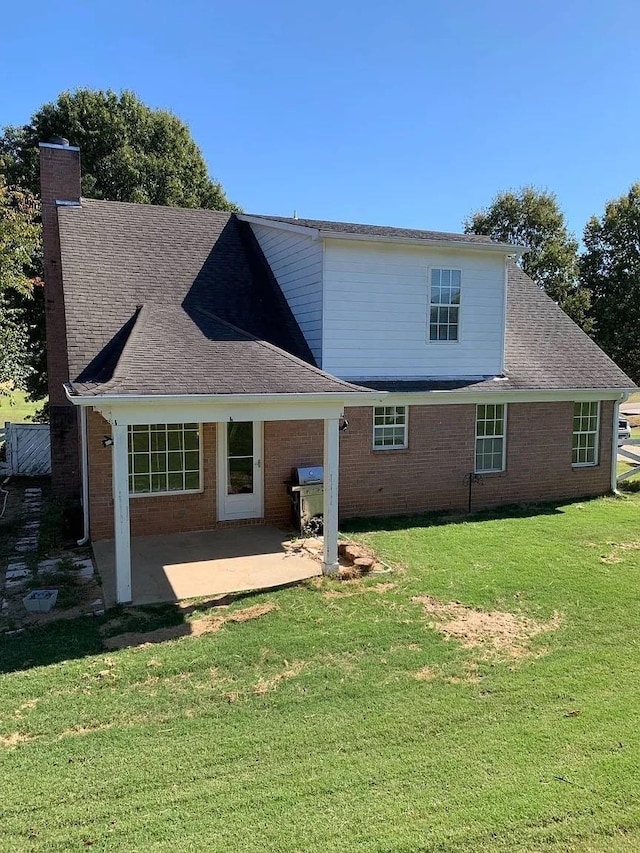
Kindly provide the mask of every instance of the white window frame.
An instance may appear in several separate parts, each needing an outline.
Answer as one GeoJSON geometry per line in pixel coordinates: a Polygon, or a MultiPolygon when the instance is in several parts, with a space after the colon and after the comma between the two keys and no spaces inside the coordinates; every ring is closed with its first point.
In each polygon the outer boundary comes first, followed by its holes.
{"type": "Polygon", "coordinates": [[[373,408],[372,423],[372,446],[374,451],[400,450],[408,448],[408,431],[409,407],[405,405],[388,405],[386,406],[378,406],[373,408]],[[376,444],[376,440],[377,430],[384,430],[388,428],[396,429],[399,427],[404,427],[404,438],[402,444],[384,445],[376,444]],[[376,417],[388,417],[387,410],[394,409],[396,418],[400,408],[404,413],[404,424],[376,424],[376,417]],[[383,414],[376,414],[382,411],[383,414]]]}
{"type": "Polygon", "coordinates": [[[599,463],[599,445],[600,437],[599,433],[600,425],[600,401],[592,401],[575,401],[573,405],[572,438],[572,449],[571,454],[572,467],[576,468],[585,467],[596,467],[599,463]],[[594,444],[594,461],[574,462],[573,459],[574,450],[581,448],[576,448],[574,443],[577,435],[593,435],[595,439],[594,444]],[[575,430],[575,423],[576,417],[592,417],[592,415],[576,415],[576,407],[580,407],[582,413],[582,406],[592,406],[596,405],[596,423],[595,430],[575,430]]]}
{"type": "MultiPolygon", "coordinates": [[[[198,440],[198,488],[188,489],[143,492],[139,491],[131,491],[134,474],[132,462],[135,454],[143,455],[145,451],[134,451],[130,450],[129,437],[133,432],[131,424],[127,429],[128,445],[128,464],[129,498],[144,498],[175,495],[199,494],[203,492],[203,458],[202,423],[196,423],[198,440]]],[[[164,423],[165,433],[170,426],[180,426],[184,428],[186,421],[177,423],[164,423]]],[[[151,427],[157,424],[141,424],[136,426],[146,426],[151,436],[151,427]]],[[[169,472],[167,463],[167,478],[170,473],[187,473],[183,467],[181,472],[169,472]]],[[[161,451],[152,451],[150,446],[148,453],[150,458],[152,452],[163,452],[161,451]]],[[[164,452],[168,455],[169,451],[168,446],[164,452]]],[[[151,458],[148,464],[151,468],[151,458]]]]}
{"type": "MultiPolygon", "coordinates": [[[[475,417],[474,463],[474,472],[477,474],[503,473],[506,469],[507,429],[507,410],[508,408],[506,403],[486,403],[486,404],[476,404],[475,417]],[[477,464],[477,455],[478,441],[488,438],[495,439],[501,439],[502,445],[501,468],[478,469],[477,464]],[[492,421],[486,417],[479,419],[479,410],[484,407],[486,413],[487,406],[502,407],[502,431],[500,434],[486,435],[478,435],[478,425],[481,421],[486,423],[492,421]]],[[[492,423],[496,423],[495,416],[492,423]]]]}
{"type": "Polygon", "coordinates": [[[462,339],[462,308],[463,272],[461,268],[452,267],[430,266],[427,271],[428,279],[428,291],[427,322],[426,337],[427,343],[435,345],[454,345],[460,343],[462,339]],[[432,303],[433,272],[440,271],[458,272],[460,277],[460,301],[457,303],[432,303]],[[457,308],[458,312],[457,329],[457,337],[454,339],[431,339],[431,311],[432,307],[453,308],[457,308]]]}

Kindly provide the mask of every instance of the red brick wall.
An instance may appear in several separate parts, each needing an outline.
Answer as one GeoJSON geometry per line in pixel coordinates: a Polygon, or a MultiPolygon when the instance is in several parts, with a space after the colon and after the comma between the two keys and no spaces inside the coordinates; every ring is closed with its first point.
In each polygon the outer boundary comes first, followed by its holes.
{"type": "Polygon", "coordinates": [[[78,499],[80,489],[79,447],[76,410],[68,402],[62,385],[69,380],[65,311],[56,200],[80,200],[80,156],[78,150],[42,147],[40,151],[40,170],[43,232],[46,330],[47,338],[47,362],[51,431],[52,487],[55,494],[64,498],[78,499]]]}
{"type": "MultiPolygon", "coordinates": [[[[216,526],[216,490],[215,485],[216,451],[216,424],[204,424],[201,440],[203,471],[203,493],[131,497],[130,504],[131,534],[137,536],[211,529],[216,526]]],[[[89,463],[90,525],[92,540],[113,538],[112,457],[112,447],[102,447],[102,437],[111,435],[109,423],[96,412],[88,411],[87,423],[89,463]]]]}
{"type": "MultiPolygon", "coordinates": [[[[406,450],[373,451],[371,408],[347,408],[348,429],[341,434],[340,495],[340,517],[385,515],[468,508],[468,483],[464,480],[474,466],[475,405],[409,407],[409,446],[406,450]]],[[[613,403],[601,403],[599,463],[596,467],[572,468],[571,451],[573,403],[510,404],[507,410],[507,471],[483,476],[481,485],[473,485],[473,509],[503,504],[579,497],[606,493],[610,488],[611,431],[613,403]]],[[[182,532],[255,522],[216,522],[216,424],[203,425],[204,492],[200,494],[132,498],[130,502],[132,535],[182,532]]],[[[291,522],[291,508],[286,487],[292,467],[323,463],[323,425],[321,421],[265,422],[264,427],[264,456],[265,522],[287,527],[291,522]]],[[[111,448],[102,448],[102,436],[111,434],[109,424],[93,411],[88,413],[91,533],[93,540],[113,537],[113,508],[111,490],[111,448]]]]}
{"type": "MultiPolygon", "coordinates": [[[[341,435],[340,516],[401,514],[446,509],[466,509],[468,505],[468,483],[465,478],[474,468],[475,405],[455,405],[451,406],[412,406],[409,410],[409,437],[407,450],[372,450],[372,409],[354,408],[345,411],[350,428],[341,435]]],[[[507,408],[507,459],[505,472],[483,475],[482,483],[472,486],[472,507],[476,509],[510,503],[560,499],[601,494],[610,491],[613,402],[601,403],[599,463],[596,467],[572,468],[571,461],[573,402],[553,403],[510,404],[507,408]]]]}

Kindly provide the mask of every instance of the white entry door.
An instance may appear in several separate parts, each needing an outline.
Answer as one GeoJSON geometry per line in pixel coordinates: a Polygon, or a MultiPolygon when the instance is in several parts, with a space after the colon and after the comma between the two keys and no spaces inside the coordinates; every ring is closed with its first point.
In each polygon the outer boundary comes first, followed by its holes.
{"type": "Polygon", "coordinates": [[[263,423],[258,421],[232,421],[217,424],[217,474],[218,520],[258,518],[263,517],[263,423]]]}

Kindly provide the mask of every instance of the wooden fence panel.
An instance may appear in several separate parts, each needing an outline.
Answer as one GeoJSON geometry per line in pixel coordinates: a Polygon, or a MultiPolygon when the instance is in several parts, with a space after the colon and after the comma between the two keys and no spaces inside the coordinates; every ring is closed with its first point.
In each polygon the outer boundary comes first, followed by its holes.
{"type": "Polygon", "coordinates": [[[0,463],[0,473],[22,476],[39,476],[51,474],[50,435],[49,425],[43,424],[17,424],[5,423],[4,436],[6,448],[6,463],[0,463]]]}

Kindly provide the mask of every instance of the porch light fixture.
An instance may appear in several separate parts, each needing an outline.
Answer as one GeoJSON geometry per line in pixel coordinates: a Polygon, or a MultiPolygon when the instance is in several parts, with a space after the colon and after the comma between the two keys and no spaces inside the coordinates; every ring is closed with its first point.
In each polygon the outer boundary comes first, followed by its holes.
{"type": "Polygon", "coordinates": [[[104,436],[102,440],[102,446],[106,448],[109,447],[113,446],[113,439],[109,436],[104,436]]]}
{"type": "Polygon", "coordinates": [[[339,418],[339,430],[340,432],[344,432],[348,429],[349,425],[349,424],[348,420],[344,417],[339,418]]]}

